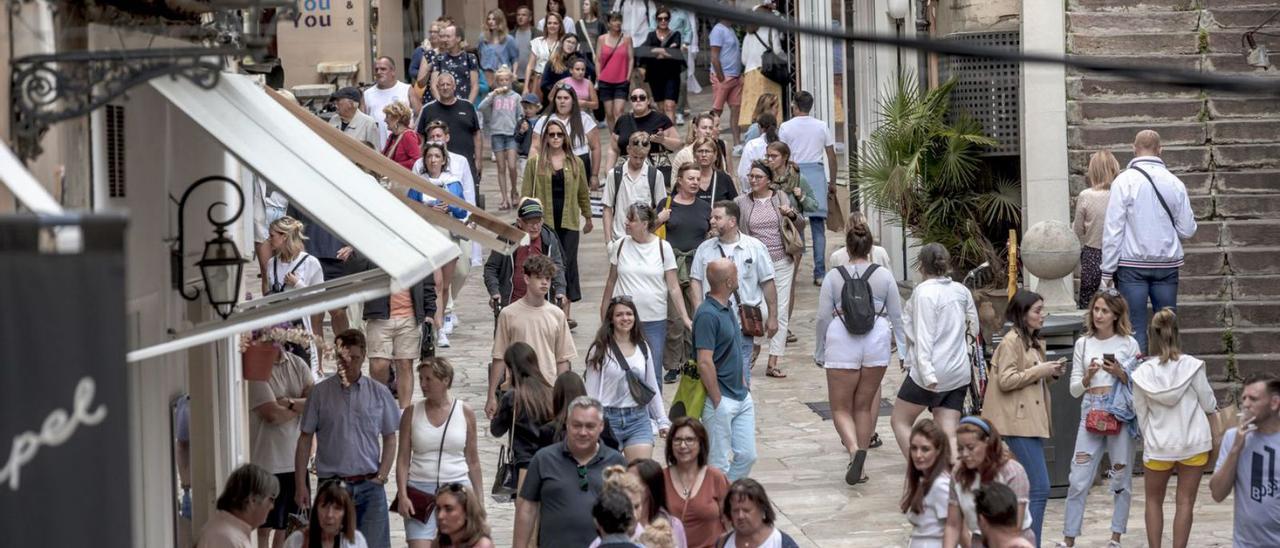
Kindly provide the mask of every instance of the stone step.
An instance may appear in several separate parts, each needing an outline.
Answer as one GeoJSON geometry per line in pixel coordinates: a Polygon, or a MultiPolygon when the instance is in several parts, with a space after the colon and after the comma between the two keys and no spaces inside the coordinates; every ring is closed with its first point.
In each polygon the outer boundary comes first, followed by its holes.
{"type": "MultiPolygon", "coordinates": [[[[1208,39],[1209,53],[1229,53],[1242,54],[1242,33],[1237,30],[1208,31],[1208,39]]],[[[1280,37],[1272,34],[1266,35],[1258,34],[1254,37],[1256,43],[1265,45],[1269,52],[1280,51],[1280,37]]]]}
{"type": "MultiPolygon", "coordinates": [[[[1271,209],[1267,219],[1241,220],[1226,220],[1221,225],[1222,236],[1221,240],[1224,245],[1235,246],[1259,246],[1274,245],[1280,242],[1280,209],[1271,209]]],[[[1223,198],[1236,198],[1236,196],[1228,196],[1219,194],[1217,197],[1220,210],[1223,198]]],[[[1280,199],[1275,196],[1262,196],[1272,200],[1280,199]]],[[[1273,205],[1278,203],[1273,201],[1273,205]]]]}
{"type": "Polygon", "coordinates": [[[1227,262],[1231,273],[1238,276],[1267,275],[1280,274],[1280,247],[1266,247],[1253,246],[1246,248],[1228,248],[1226,252],[1227,262]]]}
{"type": "Polygon", "coordinates": [[[1218,301],[1216,302],[1193,302],[1179,303],[1177,309],[1180,330],[1184,331],[1195,329],[1225,329],[1228,325],[1230,310],[1227,303],[1218,301]]]}
{"type": "Polygon", "coordinates": [[[1231,194],[1244,193],[1280,193],[1280,170],[1252,170],[1243,172],[1218,171],[1213,175],[1214,183],[1219,193],[1231,194]]]}
{"type": "Polygon", "coordinates": [[[1273,326],[1262,328],[1233,328],[1229,330],[1221,328],[1201,328],[1180,330],[1182,350],[1193,355],[1218,354],[1267,354],[1280,353],[1280,327],[1273,326]]]}
{"type": "Polygon", "coordinates": [[[1197,230],[1193,238],[1182,242],[1184,248],[1207,248],[1220,247],[1222,244],[1223,222],[1219,221],[1199,221],[1197,224],[1197,230]]]}
{"type": "Polygon", "coordinates": [[[1105,121],[1118,122],[1152,122],[1156,123],[1191,122],[1199,121],[1205,101],[1198,99],[1171,98],[1173,99],[1095,100],[1086,100],[1068,101],[1067,107],[1069,119],[1093,122],[1105,121]]]}
{"type": "MultiPolygon", "coordinates": [[[[1178,174],[1189,173],[1203,173],[1202,177],[1208,177],[1206,171],[1210,168],[1211,151],[1209,146],[1202,145],[1190,147],[1178,147],[1172,146],[1163,148],[1161,157],[1170,171],[1178,174]]],[[[1068,150],[1069,169],[1075,174],[1083,174],[1087,169],[1089,156],[1097,149],[1089,150],[1068,150]]],[[[1133,156],[1131,148],[1116,147],[1110,149],[1123,167],[1133,156]]],[[[1196,184],[1183,181],[1189,185],[1196,184]]]]}
{"type": "MultiPolygon", "coordinates": [[[[1280,300],[1280,275],[1265,275],[1261,276],[1231,276],[1231,285],[1232,299],[1239,303],[1245,304],[1241,301],[1257,301],[1280,300]]],[[[1274,304],[1280,308],[1280,301],[1274,304]]]]}
{"type": "MultiPolygon", "coordinates": [[[[1265,222],[1280,218],[1280,194],[1220,194],[1215,196],[1214,207],[1216,216],[1221,218],[1247,220],[1261,220],[1265,222]]],[[[1268,241],[1253,243],[1272,244],[1280,243],[1280,235],[1273,231],[1269,231],[1259,235],[1270,237],[1268,241]]],[[[1242,236],[1247,238],[1246,229],[1242,228],[1242,236]]]]}
{"type": "Polygon", "coordinates": [[[1179,275],[1198,276],[1209,276],[1226,274],[1226,254],[1221,248],[1192,248],[1184,250],[1184,263],[1179,275]]]}
{"type": "Polygon", "coordinates": [[[1280,353],[1280,327],[1273,326],[1261,328],[1233,328],[1231,332],[1234,338],[1234,349],[1237,354],[1263,354],[1280,353]]]}
{"type": "Polygon", "coordinates": [[[1111,98],[1173,98],[1177,97],[1194,99],[1200,95],[1197,90],[1157,83],[1105,76],[1090,72],[1080,72],[1069,68],[1067,93],[1068,99],[1111,98]]]}
{"type": "Polygon", "coordinates": [[[1204,145],[1209,139],[1209,125],[1203,122],[1194,121],[1177,123],[1144,123],[1140,124],[1122,123],[1089,123],[1070,126],[1068,130],[1068,146],[1073,148],[1093,149],[1131,146],[1135,135],[1141,130],[1152,129],[1159,133],[1162,146],[1204,145]]]}
{"type": "Polygon", "coordinates": [[[1273,169],[1280,168],[1280,143],[1274,143],[1263,144],[1213,145],[1213,156],[1215,163],[1219,168],[1231,170],[1239,170],[1255,168],[1262,169],[1273,169]]]}
{"type": "MultiPolygon", "coordinates": [[[[1231,332],[1221,327],[1181,329],[1180,324],[1180,344],[1183,352],[1196,356],[1210,354],[1225,354],[1231,351],[1229,344],[1236,344],[1226,340],[1227,334],[1231,332]]],[[[1179,322],[1185,317],[1185,312],[1180,304],[1178,311],[1179,322]]]]}
{"type": "Polygon", "coordinates": [[[1148,12],[1134,11],[1112,12],[1089,12],[1074,11],[1066,13],[1068,33],[1080,35],[1106,35],[1112,33],[1134,33],[1138,32],[1159,33],[1198,32],[1201,14],[1197,11],[1168,11],[1148,12]]]}
{"type": "MultiPolygon", "coordinates": [[[[1212,120],[1207,123],[1207,136],[1216,145],[1273,143],[1280,142],[1280,119],[1248,120],[1229,119],[1227,120],[1212,120]]],[[[1162,145],[1165,143],[1165,133],[1157,129],[1161,136],[1162,145]]]]}
{"type": "Polygon", "coordinates": [[[1133,33],[1132,29],[1095,34],[1096,30],[1092,29],[1086,34],[1072,32],[1068,34],[1067,53],[1074,55],[1107,56],[1138,56],[1149,57],[1153,55],[1184,56],[1191,56],[1200,54],[1199,35],[1194,28],[1179,32],[1163,32],[1133,33]]]}
{"type": "Polygon", "coordinates": [[[1273,2],[1270,6],[1242,6],[1236,3],[1224,3],[1217,6],[1211,6],[1206,12],[1207,17],[1201,22],[1207,27],[1223,29],[1236,28],[1251,29],[1267,19],[1274,14],[1277,9],[1273,2]]]}
{"type": "Polygon", "coordinates": [[[1229,311],[1233,328],[1243,329],[1254,328],[1280,328],[1280,301],[1270,300],[1272,301],[1234,301],[1230,303],[1229,311]]]}
{"type": "Polygon", "coordinates": [[[1226,276],[1180,276],[1178,297],[1179,303],[1200,302],[1219,302],[1230,299],[1232,295],[1232,277],[1226,276]]]}
{"type": "Polygon", "coordinates": [[[1179,12],[1198,13],[1198,0],[1067,0],[1067,10],[1073,12],[1167,12],[1174,11],[1179,12]]]}
{"type": "MultiPolygon", "coordinates": [[[[1234,355],[1236,374],[1241,380],[1256,374],[1275,372],[1276,363],[1280,363],[1280,354],[1246,354],[1236,353],[1234,355]]],[[[1222,381],[1227,378],[1228,362],[1231,356],[1226,354],[1190,354],[1206,362],[1206,372],[1212,381],[1222,381]]]]}
{"type": "Polygon", "coordinates": [[[1264,118],[1275,118],[1280,117],[1280,98],[1272,97],[1246,97],[1238,95],[1210,95],[1208,101],[1209,111],[1212,119],[1217,120],[1227,118],[1247,118],[1251,119],[1264,118]]]}

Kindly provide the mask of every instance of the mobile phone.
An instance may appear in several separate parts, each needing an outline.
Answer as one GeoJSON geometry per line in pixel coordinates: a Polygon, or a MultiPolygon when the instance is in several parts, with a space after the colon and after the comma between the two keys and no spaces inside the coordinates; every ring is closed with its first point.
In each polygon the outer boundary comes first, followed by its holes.
{"type": "Polygon", "coordinates": [[[1115,354],[1111,353],[1104,353],[1102,357],[1103,357],[1104,362],[1106,361],[1110,361],[1114,362],[1115,360],[1115,354]]]}

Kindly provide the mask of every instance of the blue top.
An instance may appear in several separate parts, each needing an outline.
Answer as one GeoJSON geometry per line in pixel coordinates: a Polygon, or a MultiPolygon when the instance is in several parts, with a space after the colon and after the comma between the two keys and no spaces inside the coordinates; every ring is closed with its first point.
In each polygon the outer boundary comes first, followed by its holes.
{"type": "Polygon", "coordinates": [[[725,77],[736,77],[741,76],[744,68],[741,58],[741,47],[737,37],[733,30],[723,23],[717,23],[711,32],[709,38],[711,47],[720,47],[720,63],[725,77]]]}
{"type": "Polygon", "coordinates": [[[501,43],[497,44],[490,43],[482,33],[477,42],[477,52],[479,56],[480,69],[488,71],[495,71],[503,64],[508,65],[514,73],[519,54],[519,50],[513,37],[509,33],[501,43]]]}
{"type": "Polygon", "coordinates": [[[740,354],[741,339],[742,335],[733,309],[721,303],[714,298],[708,296],[697,309],[693,322],[694,346],[696,350],[712,350],[717,373],[717,380],[722,396],[737,400],[744,400],[749,394],[744,382],[743,360],[740,354]]]}
{"type": "Polygon", "coordinates": [[[335,375],[315,385],[307,401],[301,420],[301,431],[316,436],[316,471],[319,478],[372,474],[378,471],[380,462],[382,437],[396,433],[400,416],[400,411],[388,388],[364,374],[348,387],[343,388],[340,375],[335,375]]]}
{"type": "MultiPolygon", "coordinates": [[[[445,182],[438,182],[434,180],[428,179],[428,181],[447,190],[452,194],[460,199],[465,200],[462,183],[456,180],[445,182]]],[[[434,199],[430,200],[425,199],[425,195],[420,191],[413,189],[409,189],[408,194],[409,198],[427,205],[433,206],[440,202],[434,199]]],[[[449,214],[458,219],[467,219],[468,213],[464,208],[457,206],[449,205],[448,210],[449,214]]]]}

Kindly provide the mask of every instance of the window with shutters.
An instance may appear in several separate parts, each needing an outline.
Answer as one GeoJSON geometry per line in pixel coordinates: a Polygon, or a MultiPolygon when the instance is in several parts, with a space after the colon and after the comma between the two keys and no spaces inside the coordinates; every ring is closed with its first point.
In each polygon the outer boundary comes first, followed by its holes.
{"type": "Polygon", "coordinates": [[[106,105],[105,110],[106,154],[106,163],[109,198],[126,198],[125,143],[125,107],[116,105],[106,105]]]}
{"type": "MultiPolygon", "coordinates": [[[[958,81],[950,97],[949,117],[964,115],[982,124],[984,134],[998,141],[998,146],[983,152],[983,156],[1017,156],[1020,149],[1018,106],[1019,102],[1020,68],[1018,62],[986,58],[952,56],[942,63],[943,80],[953,76],[958,81]]],[[[971,45],[1005,49],[1015,52],[1020,50],[1020,31],[1008,31],[952,33],[946,39],[971,45]]]]}

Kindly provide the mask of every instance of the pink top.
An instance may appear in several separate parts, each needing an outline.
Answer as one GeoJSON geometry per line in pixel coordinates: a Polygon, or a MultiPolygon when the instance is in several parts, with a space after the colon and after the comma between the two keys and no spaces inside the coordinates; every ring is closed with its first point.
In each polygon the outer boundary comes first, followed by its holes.
{"type": "Polygon", "coordinates": [[[591,81],[585,78],[579,80],[572,77],[566,77],[561,82],[570,86],[574,91],[580,101],[585,100],[589,98],[590,90],[592,85],[591,81]]]}
{"type": "Polygon", "coordinates": [[[601,39],[600,62],[600,67],[598,78],[600,82],[611,84],[622,84],[627,82],[627,69],[630,63],[630,57],[631,53],[629,48],[610,47],[601,39]]]}

